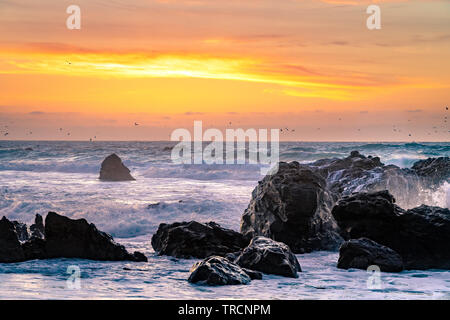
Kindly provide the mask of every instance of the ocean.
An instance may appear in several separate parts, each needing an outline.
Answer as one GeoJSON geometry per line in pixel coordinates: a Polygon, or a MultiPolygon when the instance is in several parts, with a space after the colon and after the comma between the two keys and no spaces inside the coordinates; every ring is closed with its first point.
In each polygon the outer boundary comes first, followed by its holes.
{"type": "MultiPolygon", "coordinates": [[[[139,250],[148,255],[149,263],[115,262],[102,262],[74,259],[37,260],[11,264],[0,264],[0,299],[248,299],[450,299],[450,271],[440,270],[414,271],[381,274],[380,287],[374,289],[366,284],[371,275],[362,270],[341,270],[336,268],[338,252],[315,252],[297,256],[303,270],[298,279],[267,275],[263,279],[244,286],[209,287],[187,283],[189,269],[197,261],[156,256],[149,241],[160,223],[196,220],[201,222],[214,221],[224,227],[239,230],[240,218],[249,202],[253,188],[262,177],[256,165],[175,165],[170,162],[170,149],[175,143],[169,142],[99,142],[0,141],[0,216],[31,224],[37,212],[45,217],[47,211],[54,211],[72,218],[84,218],[93,223],[101,230],[109,233],[130,251],[139,250]],[[118,154],[137,180],[130,182],[102,182],[98,180],[100,165],[103,159],[112,152],[118,154]],[[81,276],[79,289],[68,286],[68,266],[80,267],[81,276]]],[[[354,149],[365,155],[379,156],[383,163],[408,168],[417,160],[441,156],[450,156],[450,143],[392,143],[280,142],[280,161],[311,162],[322,158],[345,157],[354,149]]],[[[429,204],[448,208],[450,203],[450,183],[446,182],[425,201],[429,204]]]]}

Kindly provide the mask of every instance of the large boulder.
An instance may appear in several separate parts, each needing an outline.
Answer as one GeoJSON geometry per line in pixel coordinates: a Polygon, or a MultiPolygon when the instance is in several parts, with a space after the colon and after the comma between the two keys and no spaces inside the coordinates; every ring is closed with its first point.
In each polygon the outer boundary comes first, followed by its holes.
{"type": "Polygon", "coordinates": [[[25,260],[25,256],[22,249],[16,230],[15,224],[10,221],[4,216],[0,221],[0,263],[5,263],[20,262],[25,260]]]}
{"type": "Polygon", "coordinates": [[[279,162],[279,169],[276,174],[266,176],[252,192],[252,198],[242,217],[241,224],[241,233],[250,238],[257,236],[263,236],[286,243],[295,253],[303,253],[315,250],[337,250],[342,242],[337,225],[330,213],[331,208],[334,202],[334,198],[327,188],[325,179],[308,166],[294,162],[289,163],[279,162]]]}
{"type": "Polygon", "coordinates": [[[279,275],[287,277],[297,278],[298,276],[297,272],[301,272],[301,268],[297,259],[286,244],[264,237],[259,236],[252,239],[248,247],[245,248],[235,260],[236,264],[244,268],[258,271],[269,274],[279,275]]]}
{"type": "Polygon", "coordinates": [[[342,244],[342,245],[339,251],[339,258],[337,266],[338,268],[345,269],[353,268],[366,270],[370,266],[375,265],[379,267],[381,271],[388,272],[399,272],[403,270],[403,262],[401,256],[391,249],[366,238],[362,238],[358,239],[352,239],[342,244]]]}
{"type": "Polygon", "coordinates": [[[223,228],[214,222],[202,223],[193,221],[189,222],[179,222],[171,224],[160,224],[158,230],[152,237],[151,244],[155,251],[160,255],[168,255],[180,258],[205,258],[213,255],[224,256],[228,253],[239,251],[249,243],[249,239],[246,238],[241,234],[235,231],[223,228]]]}
{"type": "Polygon", "coordinates": [[[134,261],[148,261],[141,253],[130,254],[123,246],[116,243],[110,235],[97,229],[94,224],[90,224],[84,219],[74,220],[57,214],[53,212],[49,212],[45,220],[45,239],[46,243],[45,248],[48,258],[76,258],[96,260],[119,261],[125,260],[134,261]]]}
{"type": "Polygon", "coordinates": [[[445,269],[450,269],[450,210],[445,208],[433,207],[423,205],[406,211],[396,205],[394,197],[387,191],[372,193],[360,193],[349,197],[345,197],[333,208],[332,212],[342,231],[343,236],[347,239],[354,239],[365,237],[394,250],[402,257],[405,269],[428,269],[432,268],[445,269]]]}
{"type": "Polygon", "coordinates": [[[112,154],[105,158],[101,165],[100,175],[99,179],[103,181],[130,181],[135,180],[131,175],[129,170],[122,162],[119,156],[112,154]]]}
{"type": "MultiPolygon", "coordinates": [[[[251,279],[256,277],[254,272],[250,272],[250,275],[243,269],[236,264],[223,257],[217,256],[212,256],[202,261],[198,262],[191,268],[188,280],[189,282],[209,285],[233,285],[246,284],[250,283],[251,279]]],[[[262,278],[261,274],[259,278],[262,278]]]]}

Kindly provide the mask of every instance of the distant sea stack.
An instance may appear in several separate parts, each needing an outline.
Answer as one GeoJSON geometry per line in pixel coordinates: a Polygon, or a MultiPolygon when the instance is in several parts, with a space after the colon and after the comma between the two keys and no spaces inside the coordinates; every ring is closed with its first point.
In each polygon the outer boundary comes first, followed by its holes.
{"type": "Polygon", "coordinates": [[[101,165],[100,175],[99,179],[103,181],[131,181],[136,180],[131,175],[129,170],[123,163],[120,157],[115,154],[112,154],[105,158],[101,165]]]}

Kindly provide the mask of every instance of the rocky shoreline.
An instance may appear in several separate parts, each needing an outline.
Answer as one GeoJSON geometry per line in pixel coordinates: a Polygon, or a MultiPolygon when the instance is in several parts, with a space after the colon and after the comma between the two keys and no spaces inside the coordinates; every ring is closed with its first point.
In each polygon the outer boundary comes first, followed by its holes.
{"type": "MultiPolygon", "coordinates": [[[[277,173],[263,178],[253,190],[251,200],[241,219],[240,232],[223,228],[214,222],[203,223],[195,221],[161,224],[151,240],[151,244],[157,255],[165,255],[186,259],[203,259],[192,266],[188,282],[209,285],[228,285],[247,284],[254,280],[260,280],[267,274],[296,278],[302,270],[296,255],[316,251],[339,251],[338,268],[347,269],[351,268],[366,269],[374,264],[387,273],[415,269],[450,269],[450,209],[422,205],[422,185],[432,190],[450,179],[450,161],[448,157],[434,158],[418,161],[410,169],[402,169],[392,165],[384,165],[378,157],[364,156],[354,150],[347,158],[323,159],[307,164],[281,162],[277,173]]],[[[74,220],[50,211],[44,219],[36,214],[35,223],[29,227],[18,221],[9,221],[5,216],[0,221],[0,263],[20,262],[35,259],[76,258],[106,261],[125,261],[144,262],[148,259],[140,252],[130,253],[108,234],[101,231],[84,219],[74,220]]],[[[102,165],[101,181],[130,181],[134,179],[119,157],[114,154],[106,158],[102,165]]]]}

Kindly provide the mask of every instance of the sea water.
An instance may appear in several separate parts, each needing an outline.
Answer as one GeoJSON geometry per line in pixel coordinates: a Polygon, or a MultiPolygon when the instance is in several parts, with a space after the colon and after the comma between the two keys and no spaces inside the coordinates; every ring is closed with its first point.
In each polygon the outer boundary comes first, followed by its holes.
{"type": "MultiPolygon", "coordinates": [[[[170,148],[175,144],[170,142],[50,142],[40,141],[26,142],[0,141],[0,215],[30,224],[37,213],[45,216],[48,211],[54,211],[75,219],[84,218],[93,223],[101,230],[109,233],[130,251],[139,250],[148,255],[149,263],[117,262],[100,262],[77,259],[65,259],[37,260],[11,264],[0,264],[0,299],[128,299],[315,299],[450,299],[450,272],[445,270],[405,271],[398,273],[381,273],[378,287],[369,284],[372,275],[363,270],[341,270],[336,268],[338,252],[316,252],[297,256],[303,270],[296,279],[265,275],[263,281],[254,281],[244,286],[207,287],[188,283],[189,269],[198,260],[156,256],[150,244],[151,237],[161,223],[196,220],[201,222],[214,221],[227,228],[239,230],[240,218],[251,198],[251,192],[261,178],[259,167],[250,165],[173,165],[170,159],[170,148]],[[129,182],[102,182],[98,180],[100,164],[105,157],[114,152],[120,156],[137,181],[129,182]],[[79,268],[81,277],[78,286],[71,285],[71,275],[67,273],[69,265],[79,268]]],[[[280,160],[308,163],[321,158],[346,157],[354,149],[365,155],[379,156],[383,163],[409,168],[416,160],[450,155],[450,143],[318,143],[284,142],[280,144],[280,160]]],[[[450,202],[450,189],[447,181],[428,199],[426,204],[448,207],[450,202]]]]}

